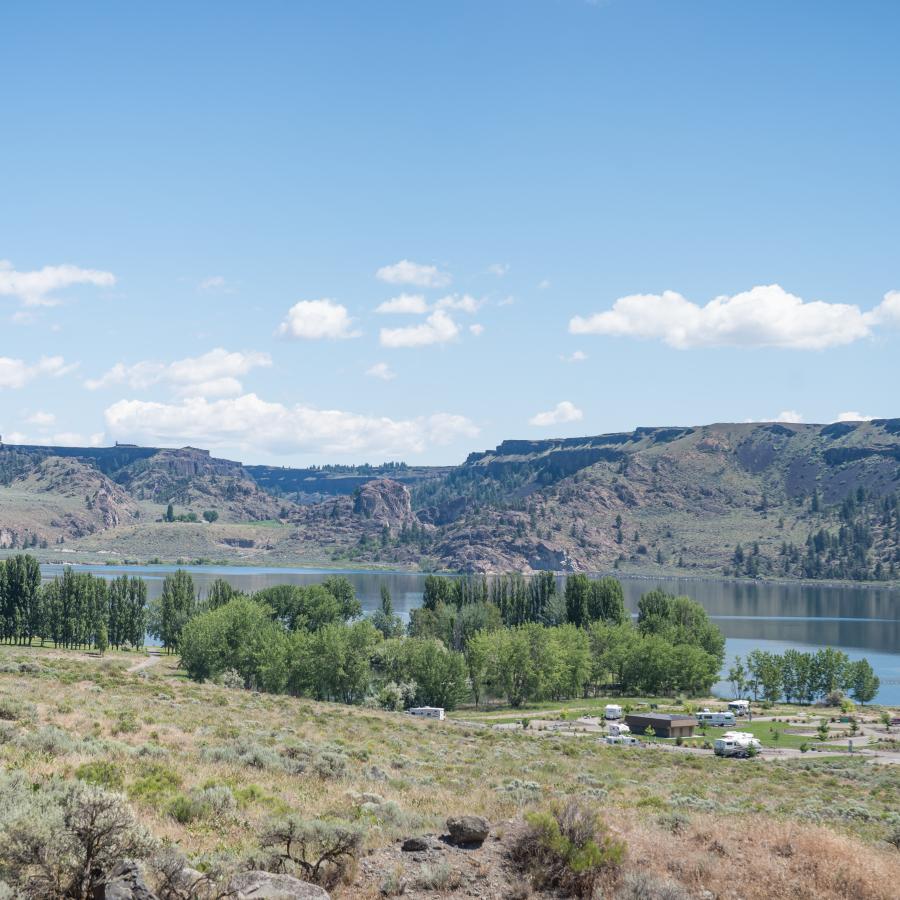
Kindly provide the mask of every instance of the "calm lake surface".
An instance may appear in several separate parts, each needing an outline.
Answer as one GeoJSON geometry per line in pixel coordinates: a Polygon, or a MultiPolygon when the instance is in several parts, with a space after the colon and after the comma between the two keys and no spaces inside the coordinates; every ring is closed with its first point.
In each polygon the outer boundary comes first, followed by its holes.
{"type": "MultiPolygon", "coordinates": [[[[866,656],[882,681],[878,701],[900,706],[900,590],[881,587],[734,582],[725,580],[634,577],[621,577],[627,606],[635,612],[640,595],[656,587],[692,597],[702,604],[727,637],[725,669],[736,655],[744,656],[754,648],[781,652],[790,647],[808,651],[828,645],[843,649],[853,660],[866,656]]],[[[413,573],[243,567],[186,567],[202,593],[215,578],[224,578],[237,589],[248,593],[277,584],[288,583],[300,585],[314,583],[331,574],[343,574],[353,583],[364,610],[369,613],[379,607],[381,584],[388,584],[397,613],[407,619],[410,611],[421,604],[424,575],[413,573]]],[[[146,579],[150,598],[160,595],[164,576],[176,569],[169,566],[76,566],[109,579],[125,573],[146,579]]],[[[45,579],[62,573],[63,565],[42,565],[45,579]]],[[[729,691],[724,682],[716,688],[724,697],[729,691]]]]}

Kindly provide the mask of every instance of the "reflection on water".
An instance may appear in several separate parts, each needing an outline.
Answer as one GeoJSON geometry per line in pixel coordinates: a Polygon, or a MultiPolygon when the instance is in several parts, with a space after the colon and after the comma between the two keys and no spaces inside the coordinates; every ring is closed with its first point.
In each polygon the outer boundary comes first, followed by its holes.
{"type": "MultiPolygon", "coordinates": [[[[704,606],[726,636],[729,660],[756,647],[781,651],[790,647],[812,650],[828,644],[843,649],[854,659],[865,654],[882,680],[879,701],[900,704],[900,590],[880,587],[753,583],[709,579],[621,578],[628,607],[635,612],[640,595],[656,587],[693,597],[704,606]]],[[[214,579],[222,577],[237,589],[249,593],[275,584],[290,583],[300,585],[318,582],[335,570],[313,569],[266,569],[251,567],[188,567],[199,590],[204,593],[214,579]]],[[[424,576],[418,573],[345,571],[367,613],[379,607],[381,584],[389,586],[397,613],[407,619],[410,611],[421,604],[424,576]]],[[[125,572],[146,578],[151,599],[161,593],[163,577],[175,568],[156,566],[111,567],[78,567],[110,579],[125,572]]],[[[62,566],[46,565],[41,568],[46,578],[62,573],[62,566]]]]}

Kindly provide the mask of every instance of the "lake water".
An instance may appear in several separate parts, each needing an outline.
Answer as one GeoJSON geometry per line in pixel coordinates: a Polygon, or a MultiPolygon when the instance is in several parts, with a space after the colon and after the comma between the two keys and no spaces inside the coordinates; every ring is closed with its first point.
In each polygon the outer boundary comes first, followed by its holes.
{"type": "MultiPolygon", "coordinates": [[[[878,701],[900,706],[900,590],[874,586],[840,586],[786,583],[734,582],[729,580],[622,577],[627,607],[635,612],[640,595],[656,587],[695,598],[702,605],[726,635],[726,670],[735,655],[745,656],[753,648],[782,652],[789,647],[810,651],[829,645],[844,650],[853,660],[866,656],[882,681],[878,701]]],[[[275,584],[288,583],[301,585],[319,582],[328,574],[343,574],[353,583],[364,610],[369,613],[379,607],[381,584],[388,584],[397,614],[405,618],[421,603],[424,576],[416,573],[241,567],[187,567],[201,593],[215,579],[221,577],[243,592],[252,592],[275,584]]],[[[160,595],[163,579],[176,567],[162,566],[80,566],[76,567],[110,579],[125,573],[146,579],[150,598],[160,595]]],[[[47,579],[63,572],[61,565],[44,565],[41,570],[47,579]]],[[[729,691],[723,682],[717,687],[724,697],[729,691]]]]}

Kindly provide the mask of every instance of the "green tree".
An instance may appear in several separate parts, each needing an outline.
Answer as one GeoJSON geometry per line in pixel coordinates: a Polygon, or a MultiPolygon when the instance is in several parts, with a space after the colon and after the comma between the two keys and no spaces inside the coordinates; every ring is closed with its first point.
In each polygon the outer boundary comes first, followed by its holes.
{"type": "Polygon", "coordinates": [[[194,584],[190,574],[180,569],[164,578],[162,593],[158,603],[158,612],[153,621],[154,633],[162,642],[167,651],[177,650],[182,630],[190,619],[195,609],[196,599],[194,584]]]}
{"type": "Polygon", "coordinates": [[[867,659],[864,658],[848,664],[845,674],[845,686],[849,688],[851,694],[856,701],[863,705],[873,700],[877,694],[880,687],[880,681],[867,659]]]}
{"type": "Polygon", "coordinates": [[[589,604],[591,596],[591,583],[588,577],[582,574],[567,575],[564,592],[566,607],[567,621],[577,626],[587,625],[590,620],[589,604]]]}
{"type": "Polygon", "coordinates": [[[175,521],[174,505],[170,502],[167,507],[165,515],[165,521],[170,523],[175,521]]]}
{"type": "Polygon", "coordinates": [[[203,518],[206,522],[211,524],[215,522],[219,519],[219,513],[215,510],[207,510],[202,513],[203,518]]]}
{"type": "Polygon", "coordinates": [[[403,630],[402,620],[394,614],[393,603],[388,584],[382,583],[380,590],[381,606],[372,614],[372,622],[376,629],[386,638],[396,637],[402,634],[403,630]]]}

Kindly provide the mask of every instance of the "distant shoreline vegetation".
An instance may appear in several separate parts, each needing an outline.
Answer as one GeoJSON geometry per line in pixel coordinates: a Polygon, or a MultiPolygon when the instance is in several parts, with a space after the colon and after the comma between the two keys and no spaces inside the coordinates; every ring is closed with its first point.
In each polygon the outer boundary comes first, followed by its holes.
{"type": "MultiPolygon", "coordinates": [[[[383,585],[380,608],[366,618],[349,579],[335,574],[308,586],[276,585],[245,596],[220,578],[201,597],[189,573],[179,569],[165,576],[161,596],[148,604],[145,581],[124,575],[112,580],[71,569],[43,584],[36,558],[22,553],[0,563],[0,641],[19,644],[39,643],[104,652],[109,647],[142,647],[147,632],[160,640],[166,651],[179,653],[182,666],[195,681],[215,680],[264,691],[400,709],[419,704],[453,708],[465,701],[499,697],[512,707],[543,700],[563,700],[602,695],[708,695],[724,664],[725,637],[695,600],[654,589],[641,596],[635,622],[626,611],[621,583],[612,577],[568,576],[561,591],[555,575],[480,577],[425,576],[422,607],[412,611],[407,627],[394,613],[390,591],[383,585]]],[[[789,650],[782,656],[753,651],[744,665],[738,658],[728,675],[738,697],[749,689],[774,702],[782,696],[804,702],[848,690],[863,704],[875,698],[880,684],[867,660],[851,663],[843,652],[827,648],[812,655],[789,650]]]]}

